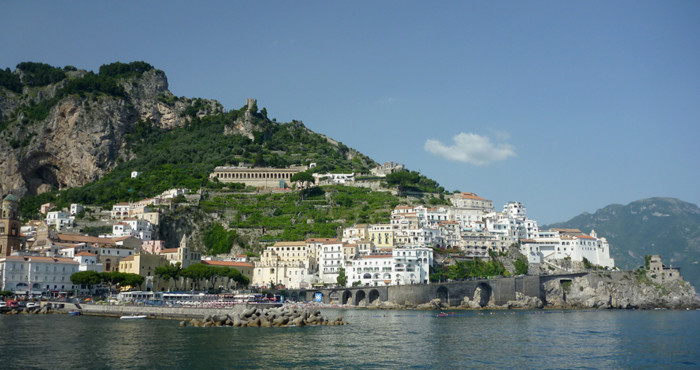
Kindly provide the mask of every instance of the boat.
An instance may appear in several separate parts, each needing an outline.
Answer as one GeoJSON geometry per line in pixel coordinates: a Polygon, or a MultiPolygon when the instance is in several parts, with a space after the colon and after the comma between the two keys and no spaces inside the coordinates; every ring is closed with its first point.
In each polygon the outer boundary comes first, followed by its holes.
{"type": "Polygon", "coordinates": [[[147,317],[147,315],[124,315],[119,318],[122,320],[129,320],[146,319],[147,317]]]}
{"type": "Polygon", "coordinates": [[[78,316],[82,314],[81,311],[77,310],[72,310],[68,313],[72,316],[78,316]]]}

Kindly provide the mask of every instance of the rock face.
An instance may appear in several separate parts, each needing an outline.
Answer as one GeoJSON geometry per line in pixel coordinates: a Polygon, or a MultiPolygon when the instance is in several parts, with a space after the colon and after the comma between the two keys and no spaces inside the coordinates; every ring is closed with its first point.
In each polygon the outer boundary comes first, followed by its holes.
{"type": "Polygon", "coordinates": [[[601,272],[566,280],[552,280],[544,284],[546,307],[559,308],[620,308],[624,309],[635,308],[664,308],[673,309],[696,308],[700,307],[700,299],[696,294],[695,289],[687,282],[680,280],[656,283],[647,278],[644,272],[601,272]]]}
{"type": "MultiPolygon", "coordinates": [[[[39,122],[30,121],[19,109],[31,103],[37,104],[54,98],[57,91],[66,81],[42,87],[25,87],[23,94],[16,94],[0,86],[0,113],[6,126],[0,136],[0,150],[3,154],[0,158],[0,195],[10,192],[18,196],[43,193],[53,188],[63,189],[82,185],[96,180],[114,168],[119,157],[128,158],[125,142],[125,137],[140,119],[160,128],[169,129],[185,125],[192,117],[184,112],[196,105],[196,115],[200,116],[223,112],[223,108],[218,102],[199,99],[175,98],[168,90],[167,78],[162,71],[152,69],[138,76],[120,79],[118,83],[124,89],[125,97],[93,93],[67,95],[51,106],[47,117],[39,122]]],[[[77,78],[84,75],[86,71],[75,71],[70,76],[77,78]]]]}

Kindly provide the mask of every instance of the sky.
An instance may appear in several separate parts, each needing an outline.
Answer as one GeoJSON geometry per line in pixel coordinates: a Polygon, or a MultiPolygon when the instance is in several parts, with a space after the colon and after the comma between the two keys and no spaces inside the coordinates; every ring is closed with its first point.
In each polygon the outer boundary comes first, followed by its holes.
{"type": "Polygon", "coordinates": [[[0,4],[0,67],[14,69],[19,62],[30,61],[97,71],[102,64],[142,60],[165,72],[174,95],[218,100],[227,109],[238,109],[251,97],[281,123],[299,119],[309,128],[344,143],[381,163],[394,160],[439,182],[445,189],[472,192],[493,201],[498,210],[510,200],[524,203],[529,217],[543,224],[565,221],[583,212],[593,212],[611,203],[625,204],[653,196],[673,197],[696,204],[700,203],[700,35],[700,2],[694,1],[284,1],[5,1],[0,4]]]}

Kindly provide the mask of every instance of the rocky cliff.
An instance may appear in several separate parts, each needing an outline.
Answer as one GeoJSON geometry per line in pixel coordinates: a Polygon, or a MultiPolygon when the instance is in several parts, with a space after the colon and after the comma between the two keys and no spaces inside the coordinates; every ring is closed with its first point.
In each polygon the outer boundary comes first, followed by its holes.
{"type": "Polygon", "coordinates": [[[114,168],[120,158],[129,159],[125,138],[140,120],[158,127],[168,129],[184,126],[193,116],[201,116],[223,112],[221,104],[212,100],[177,98],[168,90],[167,78],[161,70],[153,69],[140,73],[111,78],[117,86],[117,94],[100,91],[99,75],[84,71],[69,71],[63,80],[43,86],[34,86],[23,79],[25,74],[19,67],[14,72],[24,84],[19,92],[0,86],[0,150],[3,154],[0,159],[0,194],[11,192],[17,196],[43,193],[54,188],[62,189],[84,185],[101,177],[114,168]],[[66,91],[65,87],[73,82],[88,86],[85,91],[66,91]],[[37,112],[40,108],[48,111],[46,115],[37,112]]]}
{"type": "Polygon", "coordinates": [[[633,308],[643,309],[660,308],[675,309],[700,308],[700,300],[691,284],[682,280],[666,281],[662,283],[655,282],[648,278],[643,269],[632,272],[597,272],[570,279],[561,279],[549,281],[543,284],[546,306],[550,308],[595,308],[599,309],[612,308],[628,309],[633,308]]]}

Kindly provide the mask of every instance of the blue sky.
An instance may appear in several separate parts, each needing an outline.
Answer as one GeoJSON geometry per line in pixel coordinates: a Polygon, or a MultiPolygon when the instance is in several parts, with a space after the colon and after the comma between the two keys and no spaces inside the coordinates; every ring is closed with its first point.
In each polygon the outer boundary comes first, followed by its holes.
{"type": "Polygon", "coordinates": [[[326,1],[215,1],[194,2],[172,1],[66,2],[4,1],[0,13],[0,66],[13,68],[21,61],[35,61],[96,71],[103,63],[143,60],[166,72],[174,95],[217,99],[228,109],[241,107],[250,96],[279,121],[302,120],[311,130],[328,135],[380,162],[395,161],[435,179],[448,190],[470,191],[493,200],[498,209],[511,199],[525,203],[529,216],[543,223],[562,222],[584,211],[592,212],[611,203],[625,204],[645,197],[668,196],[700,204],[700,67],[700,2],[686,1],[326,1]]]}

